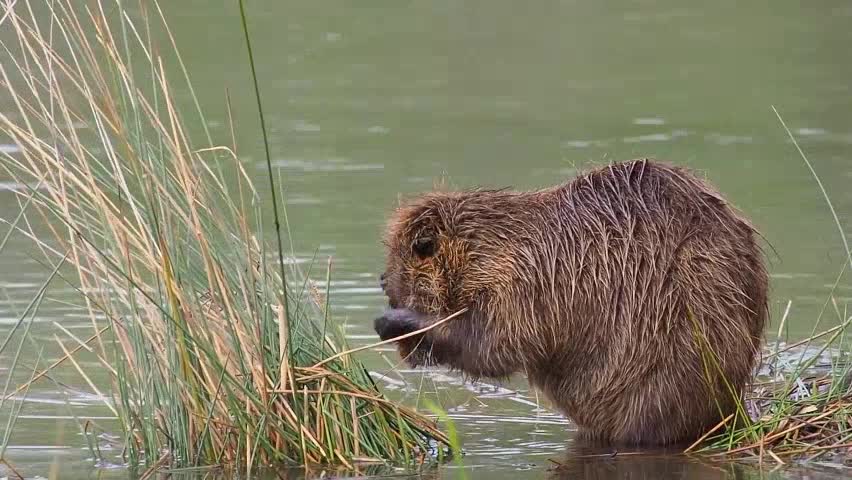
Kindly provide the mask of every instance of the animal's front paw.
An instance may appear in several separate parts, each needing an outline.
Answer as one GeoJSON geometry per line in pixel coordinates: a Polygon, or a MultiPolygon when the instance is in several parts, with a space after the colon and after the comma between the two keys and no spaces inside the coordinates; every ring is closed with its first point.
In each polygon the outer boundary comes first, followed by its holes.
{"type": "Polygon", "coordinates": [[[424,327],[418,314],[408,309],[389,309],[380,317],[375,320],[374,324],[374,328],[376,332],[382,340],[389,340],[415,331],[424,327]]]}

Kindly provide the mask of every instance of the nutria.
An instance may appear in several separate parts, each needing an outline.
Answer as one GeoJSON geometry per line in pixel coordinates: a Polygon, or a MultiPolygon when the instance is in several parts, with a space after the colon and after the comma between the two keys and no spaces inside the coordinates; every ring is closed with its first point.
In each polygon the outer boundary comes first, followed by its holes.
{"type": "Polygon", "coordinates": [[[412,365],[444,365],[473,377],[503,378],[520,371],[577,425],[584,438],[598,443],[640,445],[670,445],[692,441],[733,412],[756,363],[767,318],[767,275],[756,229],[713,188],[683,168],[645,159],[603,166],[556,187],[530,192],[491,190],[428,193],[396,209],[386,231],[387,266],[381,280],[391,307],[374,324],[382,340],[424,328],[465,307],[467,312],[432,329],[398,342],[399,353],[412,365]]]}

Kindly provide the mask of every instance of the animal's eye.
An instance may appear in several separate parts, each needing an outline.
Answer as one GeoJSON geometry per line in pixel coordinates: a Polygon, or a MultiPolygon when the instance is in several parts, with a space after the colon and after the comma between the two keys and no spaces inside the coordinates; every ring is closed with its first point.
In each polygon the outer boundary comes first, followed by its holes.
{"type": "Polygon", "coordinates": [[[412,248],[415,254],[422,258],[428,257],[434,254],[435,250],[435,244],[434,240],[430,237],[421,237],[416,239],[413,243],[412,248]]]}

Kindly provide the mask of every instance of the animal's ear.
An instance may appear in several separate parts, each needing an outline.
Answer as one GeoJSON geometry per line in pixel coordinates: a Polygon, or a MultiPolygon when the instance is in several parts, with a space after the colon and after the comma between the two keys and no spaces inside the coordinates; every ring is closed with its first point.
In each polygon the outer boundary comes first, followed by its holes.
{"type": "Polygon", "coordinates": [[[443,215],[443,209],[440,200],[428,194],[398,209],[395,213],[392,225],[394,225],[393,236],[400,241],[399,246],[420,258],[426,258],[434,255],[439,246],[438,238],[446,234],[447,230],[443,215]]]}
{"type": "Polygon", "coordinates": [[[431,232],[437,231],[437,225],[441,218],[435,208],[428,204],[418,204],[416,203],[404,208],[400,211],[400,217],[405,226],[405,230],[404,234],[410,239],[427,236],[434,236],[431,232]]]}

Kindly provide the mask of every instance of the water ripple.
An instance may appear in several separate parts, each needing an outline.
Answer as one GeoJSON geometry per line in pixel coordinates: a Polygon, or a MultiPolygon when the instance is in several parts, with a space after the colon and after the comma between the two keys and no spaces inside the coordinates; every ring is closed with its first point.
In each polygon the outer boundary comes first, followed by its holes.
{"type": "Polygon", "coordinates": [[[377,163],[350,163],[349,159],[339,158],[333,158],[321,160],[312,160],[293,158],[274,160],[273,165],[278,168],[301,171],[306,173],[327,172],[349,172],[372,171],[383,170],[385,165],[377,163]]]}

